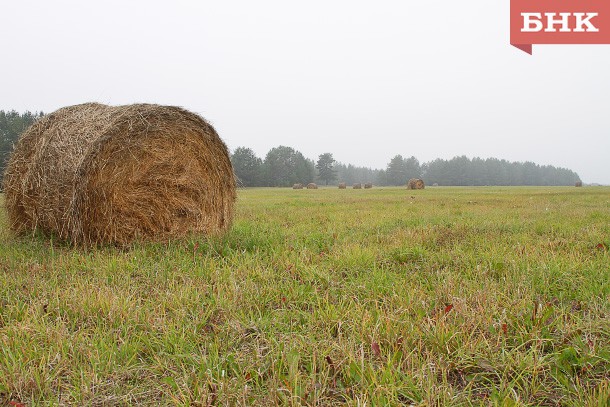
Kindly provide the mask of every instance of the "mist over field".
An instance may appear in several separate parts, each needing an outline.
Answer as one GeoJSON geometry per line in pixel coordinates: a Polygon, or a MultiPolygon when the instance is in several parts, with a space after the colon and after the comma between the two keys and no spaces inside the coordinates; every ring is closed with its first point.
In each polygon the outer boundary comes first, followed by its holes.
{"type": "Polygon", "coordinates": [[[170,5],[161,1],[112,1],[96,4],[65,0],[46,2],[26,0],[3,5],[0,35],[7,40],[3,46],[7,61],[0,68],[5,81],[0,97],[0,110],[51,112],[64,106],[93,101],[116,105],[143,102],[177,105],[199,113],[212,122],[232,151],[241,146],[252,148],[260,158],[279,145],[294,147],[310,160],[330,151],[338,162],[382,170],[393,156],[416,157],[421,163],[462,156],[500,159],[566,168],[576,172],[585,183],[610,184],[610,127],[607,73],[610,61],[607,45],[537,46],[533,57],[509,45],[509,3],[478,0],[467,3],[416,3],[390,0],[374,3],[363,1],[311,1],[300,5],[273,0],[216,3],[183,0],[170,5]]]}

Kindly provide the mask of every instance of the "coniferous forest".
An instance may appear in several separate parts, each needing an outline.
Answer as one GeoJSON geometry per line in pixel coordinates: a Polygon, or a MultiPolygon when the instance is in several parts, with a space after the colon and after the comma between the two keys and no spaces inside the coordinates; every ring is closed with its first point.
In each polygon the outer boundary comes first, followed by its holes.
{"type": "MultiPolygon", "coordinates": [[[[258,157],[251,148],[239,147],[231,153],[231,160],[240,185],[246,187],[264,186],[287,187],[297,183],[317,182],[323,185],[336,185],[342,181],[349,185],[356,183],[371,183],[381,186],[404,186],[410,178],[422,178],[427,185],[454,186],[520,186],[524,185],[539,186],[570,186],[580,181],[578,174],[569,169],[537,164],[532,162],[512,162],[502,159],[459,156],[448,160],[439,158],[429,162],[421,163],[415,156],[405,157],[397,155],[388,160],[386,168],[377,169],[341,163],[334,160],[332,153],[323,153],[315,160],[306,157],[300,152],[289,146],[278,146],[269,150],[265,157],[258,157]]],[[[42,112],[26,112],[21,114],[15,111],[0,111],[0,174],[2,174],[11,151],[20,134],[36,120],[43,116],[42,112]]]]}
{"type": "Polygon", "coordinates": [[[17,140],[20,134],[31,125],[34,121],[43,116],[43,112],[36,113],[26,112],[21,114],[13,110],[9,111],[0,110],[0,175],[3,174],[6,163],[14,144],[17,140]]]}
{"type": "Polygon", "coordinates": [[[410,178],[422,178],[427,185],[454,186],[525,186],[570,186],[581,180],[573,170],[546,165],[539,165],[532,162],[510,162],[506,160],[494,158],[469,158],[465,156],[455,157],[449,160],[439,159],[423,163],[413,156],[406,158],[400,155],[391,158],[385,169],[373,169],[334,161],[331,153],[321,154],[316,161],[304,157],[302,153],[290,147],[280,146],[271,149],[264,158],[257,157],[251,148],[239,147],[232,153],[231,158],[235,172],[242,186],[275,186],[286,187],[298,183],[318,182],[327,185],[336,185],[342,181],[349,185],[356,183],[372,183],[379,186],[404,186],[410,178]]]}

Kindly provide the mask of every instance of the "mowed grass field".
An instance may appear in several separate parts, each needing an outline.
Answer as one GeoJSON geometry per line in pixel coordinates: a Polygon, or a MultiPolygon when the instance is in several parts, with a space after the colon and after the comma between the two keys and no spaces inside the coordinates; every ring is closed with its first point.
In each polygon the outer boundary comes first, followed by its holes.
{"type": "Polygon", "coordinates": [[[610,386],[610,188],[439,188],[411,191],[401,188],[292,190],[288,189],[240,189],[233,230],[221,239],[192,238],[167,244],[141,244],[127,250],[104,248],[88,251],[71,248],[42,237],[16,238],[9,233],[1,195],[0,198],[0,403],[35,405],[388,405],[609,406],[610,386]]]}

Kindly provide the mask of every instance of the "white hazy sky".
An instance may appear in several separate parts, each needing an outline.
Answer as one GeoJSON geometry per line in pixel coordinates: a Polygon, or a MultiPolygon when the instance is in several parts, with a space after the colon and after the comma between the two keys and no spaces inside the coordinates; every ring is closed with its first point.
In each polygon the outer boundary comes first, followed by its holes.
{"type": "Polygon", "coordinates": [[[50,112],[63,106],[93,101],[116,105],[138,102],[178,105],[199,113],[211,122],[231,149],[247,145],[263,158],[270,148],[280,145],[292,146],[311,159],[330,151],[338,161],[383,169],[393,155],[415,156],[422,162],[459,155],[502,158],[512,161],[527,161],[571,168],[586,182],[610,183],[610,45],[539,45],[530,56],[509,45],[509,0],[473,0],[468,2],[383,0],[237,1],[133,1],[0,0],[0,33],[2,40],[0,63],[0,108],[50,112]]]}

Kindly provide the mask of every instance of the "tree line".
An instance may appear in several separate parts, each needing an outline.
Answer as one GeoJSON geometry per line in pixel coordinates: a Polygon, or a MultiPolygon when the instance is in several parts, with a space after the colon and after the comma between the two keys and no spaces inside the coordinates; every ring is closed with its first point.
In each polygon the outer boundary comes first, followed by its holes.
{"type": "MultiPolygon", "coordinates": [[[[321,154],[316,161],[305,157],[302,153],[291,147],[279,146],[271,149],[263,159],[257,156],[251,148],[243,147],[236,148],[231,155],[231,161],[240,185],[247,187],[263,186],[286,187],[299,183],[319,182],[328,185],[337,185],[340,181],[350,185],[356,183],[371,183],[381,186],[404,186],[410,178],[422,178],[427,185],[437,184],[446,186],[523,185],[558,186],[573,185],[580,180],[579,176],[571,170],[547,165],[542,166],[531,162],[511,162],[495,158],[484,159],[476,157],[471,159],[465,156],[455,157],[449,160],[439,159],[421,164],[415,156],[407,157],[397,155],[390,159],[385,169],[375,169],[336,162],[331,153],[321,154]]],[[[8,158],[19,135],[36,120],[43,116],[43,112],[26,112],[21,114],[15,111],[0,111],[0,175],[3,174],[8,158]]]]}
{"type": "Polygon", "coordinates": [[[32,113],[28,111],[21,114],[14,110],[8,111],[0,110],[0,176],[4,173],[4,169],[8,160],[8,158],[20,134],[26,129],[35,121],[45,114],[42,112],[38,112],[32,113]]]}
{"type": "Polygon", "coordinates": [[[532,162],[511,162],[501,159],[458,156],[448,160],[438,159],[421,164],[415,156],[407,157],[397,155],[391,158],[385,169],[374,169],[336,162],[331,153],[321,154],[315,162],[293,148],[284,146],[280,146],[271,149],[263,159],[256,156],[252,149],[240,146],[230,155],[233,167],[241,185],[248,187],[262,186],[287,187],[297,183],[321,182],[327,185],[337,185],[340,181],[350,185],[354,183],[373,183],[380,186],[404,186],[410,178],[421,178],[427,185],[462,186],[484,186],[488,185],[505,186],[533,185],[540,186],[568,186],[580,181],[578,174],[568,169],[545,165],[541,166],[532,162]]]}

